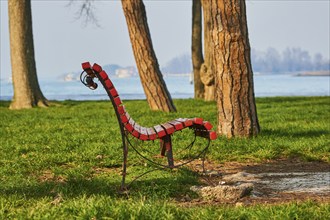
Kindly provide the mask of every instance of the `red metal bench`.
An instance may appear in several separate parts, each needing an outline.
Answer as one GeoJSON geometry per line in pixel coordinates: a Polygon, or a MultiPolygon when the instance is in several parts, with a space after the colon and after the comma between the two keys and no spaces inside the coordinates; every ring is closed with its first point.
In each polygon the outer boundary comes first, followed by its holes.
{"type": "Polygon", "coordinates": [[[165,168],[175,168],[191,162],[194,158],[183,163],[177,164],[174,163],[171,137],[175,132],[187,128],[194,130],[195,138],[189,146],[193,145],[197,136],[205,138],[208,140],[205,147],[198,156],[204,155],[204,158],[211,141],[217,138],[216,132],[211,131],[212,127],[211,123],[200,118],[180,118],[173,120],[151,127],[144,127],[135,122],[126,110],[112,82],[109,78],[107,74],[100,65],[96,64],[92,66],[88,61],[82,64],[83,71],[80,77],[82,83],[91,89],[97,89],[97,84],[92,80],[97,77],[105,89],[113,105],[118,121],[122,137],[123,153],[123,168],[121,189],[125,189],[125,181],[127,162],[128,146],[130,146],[142,157],[150,162],[165,168]],[[129,134],[142,141],[153,141],[159,138],[160,142],[160,156],[167,156],[167,165],[158,164],[149,158],[147,158],[141,154],[131,142],[129,138],[129,134]]]}

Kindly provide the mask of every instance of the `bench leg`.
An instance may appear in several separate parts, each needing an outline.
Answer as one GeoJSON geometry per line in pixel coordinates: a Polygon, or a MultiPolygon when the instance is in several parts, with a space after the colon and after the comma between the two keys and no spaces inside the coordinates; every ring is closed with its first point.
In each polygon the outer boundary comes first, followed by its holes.
{"type": "Polygon", "coordinates": [[[175,167],[174,166],[173,152],[172,149],[171,136],[169,135],[167,135],[160,139],[161,153],[162,156],[165,156],[165,152],[166,150],[166,154],[168,162],[168,166],[171,168],[175,167]]]}
{"type": "Polygon", "coordinates": [[[122,173],[122,177],[121,190],[126,190],[125,181],[126,175],[127,163],[128,149],[127,144],[127,140],[125,140],[123,144],[123,158],[122,173]]]}

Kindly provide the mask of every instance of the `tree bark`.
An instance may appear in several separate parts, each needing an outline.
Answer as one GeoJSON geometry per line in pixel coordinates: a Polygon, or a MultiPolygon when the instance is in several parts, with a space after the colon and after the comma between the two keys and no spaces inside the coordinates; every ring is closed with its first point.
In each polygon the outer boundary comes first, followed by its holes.
{"type": "Polygon", "coordinates": [[[10,38],[11,61],[14,92],[13,100],[10,106],[10,109],[14,109],[31,108],[37,106],[41,106],[43,107],[48,106],[48,102],[42,93],[40,89],[37,77],[34,50],[32,26],[31,5],[30,0],[9,0],[8,3],[9,20],[10,38]]]}
{"type": "Polygon", "coordinates": [[[162,75],[159,66],[153,47],[150,35],[145,8],[142,0],[122,0],[122,5],[127,24],[134,55],[144,91],[151,110],[160,110],[168,112],[174,112],[176,109],[172,101],[170,93],[168,91],[162,75]]]}
{"type": "Polygon", "coordinates": [[[201,81],[203,82],[205,91],[204,96],[204,100],[207,101],[214,101],[215,99],[215,76],[213,68],[213,64],[212,59],[213,55],[213,51],[211,39],[211,19],[209,11],[211,7],[210,1],[208,0],[202,0],[203,11],[204,25],[204,62],[201,67],[200,71],[201,77],[201,81]]]}
{"type": "Polygon", "coordinates": [[[193,66],[194,82],[194,98],[197,99],[204,99],[204,85],[201,80],[200,70],[202,65],[204,61],[203,57],[202,38],[202,22],[201,1],[199,0],[193,0],[192,5],[192,48],[191,46],[192,52],[192,62],[193,66]]]}
{"type": "Polygon", "coordinates": [[[217,131],[222,134],[228,137],[239,136],[243,136],[247,137],[257,135],[260,130],[255,103],[253,79],[253,75],[250,56],[250,46],[248,36],[245,1],[239,0],[211,0],[211,9],[209,12],[212,18],[211,27],[212,31],[211,36],[212,45],[214,54],[213,59],[215,73],[216,91],[216,97],[218,113],[218,122],[217,131]]]}

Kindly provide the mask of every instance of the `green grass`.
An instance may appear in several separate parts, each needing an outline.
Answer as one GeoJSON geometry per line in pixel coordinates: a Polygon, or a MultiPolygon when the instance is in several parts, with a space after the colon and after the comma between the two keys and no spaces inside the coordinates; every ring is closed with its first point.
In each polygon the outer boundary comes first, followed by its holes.
{"type": "MultiPolygon", "coordinates": [[[[216,206],[208,205],[200,207],[180,207],[175,203],[175,199],[188,194],[192,197],[196,196],[189,190],[189,186],[197,183],[197,178],[188,169],[168,172],[153,172],[133,184],[129,195],[123,196],[117,192],[121,179],[120,175],[122,155],[120,133],[113,109],[108,101],[69,101],[59,102],[47,109],[40,108],[14,111],[8,110],[9,102],[1,101],[0,106],[0,219],[14,218],[55,219],[77,218],[82,219],[101,218],[106,216],[116,219],[267,219],[321,219],[329,215],[329,204],[319,204],[314,202],[294,203],[282,205],[266,206],[262,205],[247,207],[216,206]]],[[[330,150],[330,97],[281,97],[277,98],[257,98],[258,115],[262,130],[261,134],[252,139],[240,138],[228,139],[221,137],[212,143],[208,158],[219,163],[229,161],[249,161],[258,162],[280,158],[298,158],[309,161],[314,160],[329,162],[330,150]]],[[[216,103],[191,100],[175,100],[178,113],[150,112],[146,101],[124,101],[126,108],[132,117],[141,125],[149,126],[180,117],[203,117],[216,126],[216,103]]],[[[131,150],[129,156],[129,178],[148,169],[131,150]]],[[[191,137],[188,131],[173,135],[174,149],[182,149],[191,137]]],[[[150,142],[147,147],[158,152],[158,142],[150,142]]],[[[183,158],[184,154],[179,154],[175,157],[183,158]]]]}

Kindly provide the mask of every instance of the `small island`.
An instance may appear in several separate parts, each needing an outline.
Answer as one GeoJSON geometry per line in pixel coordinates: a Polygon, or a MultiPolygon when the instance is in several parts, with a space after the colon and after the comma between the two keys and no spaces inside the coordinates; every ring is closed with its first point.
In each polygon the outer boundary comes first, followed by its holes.
{"type": "Polygon", "coordinates": [[[299,73],[294,76],[330,76],[330,71],[328,70],[324,71],[311,71],[299,73]]]}

